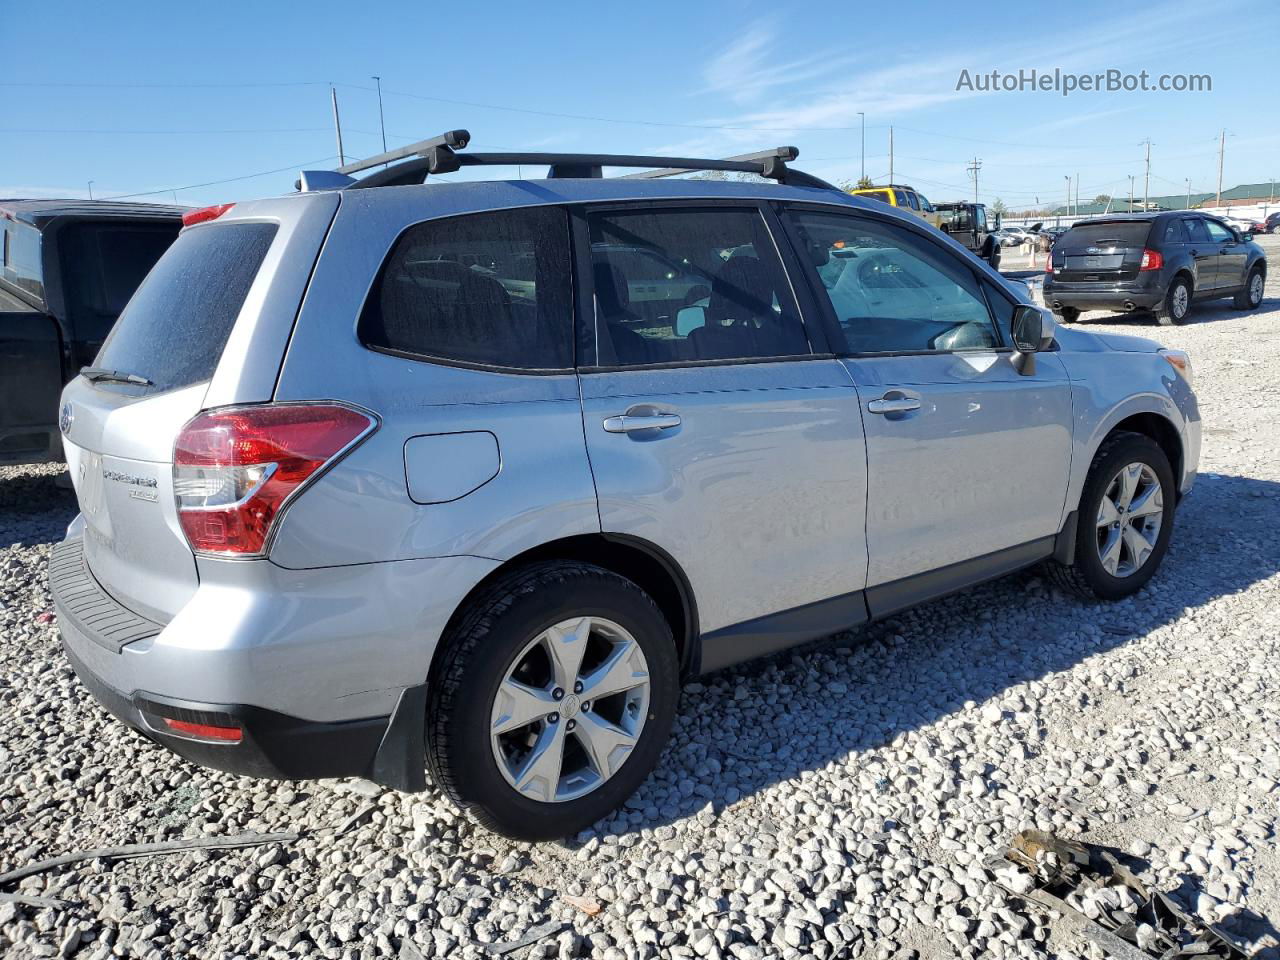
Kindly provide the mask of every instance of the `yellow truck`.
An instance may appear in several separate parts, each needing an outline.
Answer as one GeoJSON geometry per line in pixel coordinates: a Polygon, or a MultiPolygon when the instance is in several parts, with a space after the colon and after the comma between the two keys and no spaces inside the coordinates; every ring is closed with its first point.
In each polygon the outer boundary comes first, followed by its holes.
{"type": "Polygon", "coordinates": [[[920,217],[935,227],[941,227],[941,218],[925,196],[909,186],[905,185],[890,184],[888,185],[854,189],[849,191],[853,195],[873,199],[904,210],[920,217]]]}

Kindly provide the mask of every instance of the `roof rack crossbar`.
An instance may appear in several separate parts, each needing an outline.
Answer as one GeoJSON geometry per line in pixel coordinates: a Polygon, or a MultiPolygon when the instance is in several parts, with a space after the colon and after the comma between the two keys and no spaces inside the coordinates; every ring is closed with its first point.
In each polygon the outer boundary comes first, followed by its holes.
{"type": "Polygon", "coordinates": [[[461,129],[450,131],[433,138],[428,139],[338,167],[335,172],[342,174],[350,174],[413,157],[424,157],[435,148],[464,149],[471,139],[468,131],[461,129]]]}
{"type": "Polygon", "coordinates": [[[796,158],[799,152],[796,147],[780,147],[736,157],[717,159],[609,154],[526,152],[492,152],[470,153],[454,152],[466,146],[470,138],[466,130],[458,130],[393,151],[340,167],[336,172],[346,174],[399,160],[395,165],[375,172],[349,185],[350,189],[419,183],[431,175],[456,171],[462,166],[547,165],[549,178],[600,178],[604,167],[656,168],[632,176],[645,177],[669,176],[699,170],[752,173],[787,184],[835,189],[824,181],[787,167],[787,162],[796,158]]]}
{"type": "MultiPolygon", "coordinates": [[[[709,163],[713,162],[754,164],[757,169],[745,172],[760,172],[768,161],[781,160],[785,162],[795,160],[800,153],[795,146],[781,146],[772,149],[724,158],[720,161],[700,161],[700,163],[709,163]]],[[[652,179],[670,177],[688,173],[692,169],[727,169],[719,167],[698,167],[678,166],[673,164],[662,168],[642,171],[623,175],[623,178],[636,179],[652,179]]],[[[651,158],[657,161],[665,158],[651,158]]]]}

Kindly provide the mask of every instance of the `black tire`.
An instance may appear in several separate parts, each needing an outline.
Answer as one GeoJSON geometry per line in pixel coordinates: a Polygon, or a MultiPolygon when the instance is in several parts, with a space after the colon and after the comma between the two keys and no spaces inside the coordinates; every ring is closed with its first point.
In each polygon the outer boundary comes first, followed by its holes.
{"type": "Polygon", "coordinates": [[[1171,282],[1164,298],[1153,311],[1158,323],[1163,326],[1181,325],[1189,314],[1193,290],[1190,282],[1186,277],[1179,275],[1171,282]]]}
{"type": "Polygon", "coordinates": [[[1263,290],[1265,282],[1265,275],[1261,266],[1254,266],[1246,277],[1244,285],[1233,297],[1233,306],[1239,310],[1253,310],[1259,307],[1263,298],[1263,290]],[[1258,284],[1255,290],[1255,277],[1259,280],[1258,284]]]}
{"type": "Polygon", "coordinates": [[[512,838],[531,841],[563,838],[583,830],[620,806],[653,769],[668,738],[679,694],[677,653],[670,626],[651,598],[634,583],[606,569],[580,562],[555,561],[530,565],[501,580],[476,598],[447,637],[429,697],[426,720],[427,768],[435,783],[484,827],[512,838]],[[501,773],[488,736],[494,699],[511,663],[532,637],[563,619],[591,615],[608,618],[632,633],[647,659],[651,685],[648,714],[635,748],[611,778],[579,799],[544,803],[516,792],[501,773]]]}
{"type": "Polygon", "coordinates": [[[1171,466],[1165,453],[1155,441],[1141,434],[1119,431],[1104,441],[1093,459],[1080,499],[1073,564],[1067,566],[1051,560],[1046,566],[1050,579],[1062,588],[1088,599],[1114,601],[1135,593],[1149,581],[1159,567],[1167,550],[1172,533],[1177,489],[1171,466]],[[1121,468],[1135,462],[1149,464],[1162,485],[1163,508],[1161,527],[1151,554],[1140,568],[1125,578],[1112,575],[1103,568],[1097,540],[1097,518],[1107,486],[1121,468]]]}
{"type": "Polygon", "coordinates": [[[1078,322],[1081,311],[1077,308],[1064,307],[1055,312],[1057,317],[1064,323],[1070,324],[1078,322]]]}

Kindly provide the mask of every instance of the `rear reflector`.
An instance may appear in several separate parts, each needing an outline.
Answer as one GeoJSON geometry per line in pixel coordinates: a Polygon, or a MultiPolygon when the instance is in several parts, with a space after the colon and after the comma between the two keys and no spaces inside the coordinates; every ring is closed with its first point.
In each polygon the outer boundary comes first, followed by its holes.
{"type": "Polygon", "coordinates": [[[339,404],[273,404],[206,411],[184,426],[175,446],[173,481],[179,517],[185,536],[194,551],[203,555],[244,557],[265,556],[273,529],[285,506],[322,472],[375,429],[377,421],[367,413],[339,404]]]}
{"type": "Polygon", "coordinates": [[[239,726],[229,727],[191,722],[165,717],[162,720],[169,729],[177,733],[199,739],[230,743],[242,741],[243,731],[239,726]]]}
{"type": "Polygon", "coordinates": [[[1163,258],[1160,252],[1148,249],[1144,249],[1142,256],[1140,268],[1141,271],[1158,270],[1163,267],[1163,258]]]}
{"type": "Polygon", "coordinates": [[[188,226],[216,219],[226,213],[233,207],[235,203],[226,203],[202,208],[183,214],[182,219],[183,226],[188,226]]]}

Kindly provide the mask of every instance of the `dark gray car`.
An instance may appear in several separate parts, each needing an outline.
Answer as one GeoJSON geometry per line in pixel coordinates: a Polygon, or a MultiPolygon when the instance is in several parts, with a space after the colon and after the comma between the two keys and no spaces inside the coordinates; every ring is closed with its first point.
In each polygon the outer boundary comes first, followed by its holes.
{"type": "Polygon", "coordinates": [[[1064,322],[1075,322],[1082,310],[1152,311],[1163,326],[1181,323],[1188,315],[1192,301],[1232,297],[1238,309],[1255,309],[1262,301],[1267,265],[1265,255],[1249,234],[1243,234],[1214,217],[1188,210],[1092,219],[1076,223],[1054,244],[1044,285],[1044,301],[1064,322]]]}

